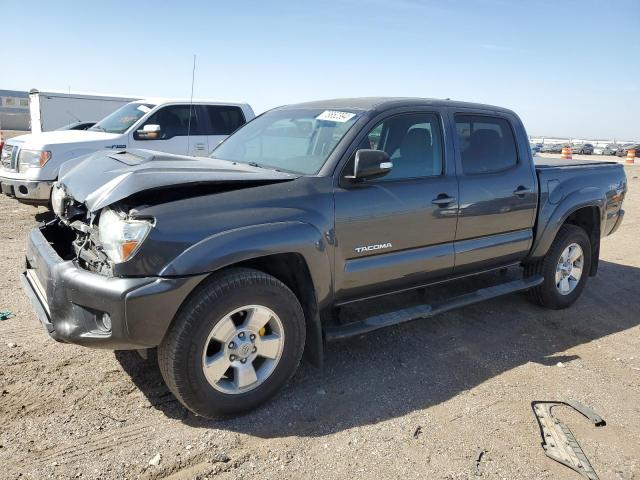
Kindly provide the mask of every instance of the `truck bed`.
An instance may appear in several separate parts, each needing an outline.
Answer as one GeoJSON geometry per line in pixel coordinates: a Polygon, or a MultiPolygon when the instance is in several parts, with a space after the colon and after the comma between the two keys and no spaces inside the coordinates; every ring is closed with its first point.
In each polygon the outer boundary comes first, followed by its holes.
{"type": "Polygon", "coordinates": [[[616,162],[610,161],[586,160],[565,160],[558,158],[540,158],[534,157],[534,165],[536,169],[543,169],[563,167],[595,166],[604,165],[620,165],[616,162]]]}
{"type": "Polygon", "coordinates": [[[535,159],[534,164],[539,184],[539,205],[532,257],[537,258],[546,250],[555,236],[556,226],[562,223],[576,204],[590,204],[599,207],[600,215],[600,232],[603,237],[615,231],[624,213],[621,208],[626,190],[626,179],[623,165],[618,162],[583,160],[552,159],[535,159]]]}

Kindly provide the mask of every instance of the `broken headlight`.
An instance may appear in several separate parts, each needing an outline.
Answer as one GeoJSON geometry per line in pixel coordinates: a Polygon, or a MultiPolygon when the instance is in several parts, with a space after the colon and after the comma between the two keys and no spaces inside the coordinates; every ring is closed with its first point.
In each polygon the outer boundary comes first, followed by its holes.
{"type": "Polygon", "coordinates": [[[105,208],[100,215],[98,226],[100,243],[105,254],[115,263],[121,263],[131,258],[137,251],[147,236],[153,225],[152,221],[137,219],[131,219],[109,208],[105,208]]]}
{"type": "Polygon", "coordinates": [[[64,203],[66,195],[64,190],[62,186],[56,182],[52,188],[51,197],[51,205],[54,212],[58,217],[62,217],[64,212],[64,203]]]}

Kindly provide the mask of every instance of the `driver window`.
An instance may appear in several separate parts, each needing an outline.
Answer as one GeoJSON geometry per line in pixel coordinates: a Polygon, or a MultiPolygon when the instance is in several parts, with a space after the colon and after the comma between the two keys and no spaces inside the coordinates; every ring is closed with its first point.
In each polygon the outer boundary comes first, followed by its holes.
{"type": "Polygon", "coordinates": [[[435,114],[427,113],[414,113],[397,115],[384,120],[373,128],[358,147],[360,149],[375,149],[385,151],[393,162],[393,167],[390,172],[377,181],[382,181],[437,176],[441,175],[443,171],[443,160],[442,139],[439,120],[435,114]]]}
{"type": "Polygon", "coordinates": [[[197,135],[201,135],[198,119],[198,106],[192,105],[174,105],[161,108],[147,120],[142,128],[147,125],[160,125],[160,135],[158,139],[163,140],[169,139],[178,136],[197,135]]]}

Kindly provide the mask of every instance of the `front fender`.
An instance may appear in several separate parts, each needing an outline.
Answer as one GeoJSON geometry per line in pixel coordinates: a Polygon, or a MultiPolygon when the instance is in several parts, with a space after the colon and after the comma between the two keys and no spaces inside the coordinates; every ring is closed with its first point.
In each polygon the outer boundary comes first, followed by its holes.
{"type": "Polygon", "coordinates": [[[538,220],[538,227],[530,257],[535,259],[543,257],[547,253],[559,230],[569,216],[576,211],[582,208],[589,207],[597,207],[599,216],[600,224],[603,225],[606,203],[606,196],[598,187],[587,187],[572,192],[564,197],[556,204],[547,201],[543,209],[541,209],[538,220]]]}
{"type": "Polygon", "coordinates": [[[200,241],[187,249],[162,269],[159,276],[182,276],[213,272],[225,267],[244,261],[275,254],[290,253],[300,254],[306,261],[311,277],[317,302],[320,309],[329,304],[331,300],[332,284],[331,264],[324,237],[315,227],[307,223],[296,221],[286,221],[243,227],[214,234],[200,241]]]}

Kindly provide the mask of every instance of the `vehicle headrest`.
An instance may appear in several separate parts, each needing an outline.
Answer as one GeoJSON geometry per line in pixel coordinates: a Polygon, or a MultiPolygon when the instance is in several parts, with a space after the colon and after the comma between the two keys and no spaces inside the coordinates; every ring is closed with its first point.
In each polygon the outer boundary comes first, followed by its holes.
{"type": "Polygon", "coordinates": [[[501,136],[495,130],[487,129],[479,129],[472,133],[469,139],[469,147],[473,152],[475,154],[494,154],[500,151],[502,146],[501,136]]]}
{"type": "Polygon", "coordinates": [[[413,128],[406,133],[400,146],[400,153],[402,156],[409,155],[415,152],[424,152],[431,147],[431,135],[428,129],[420,128],[413,128]]]}

